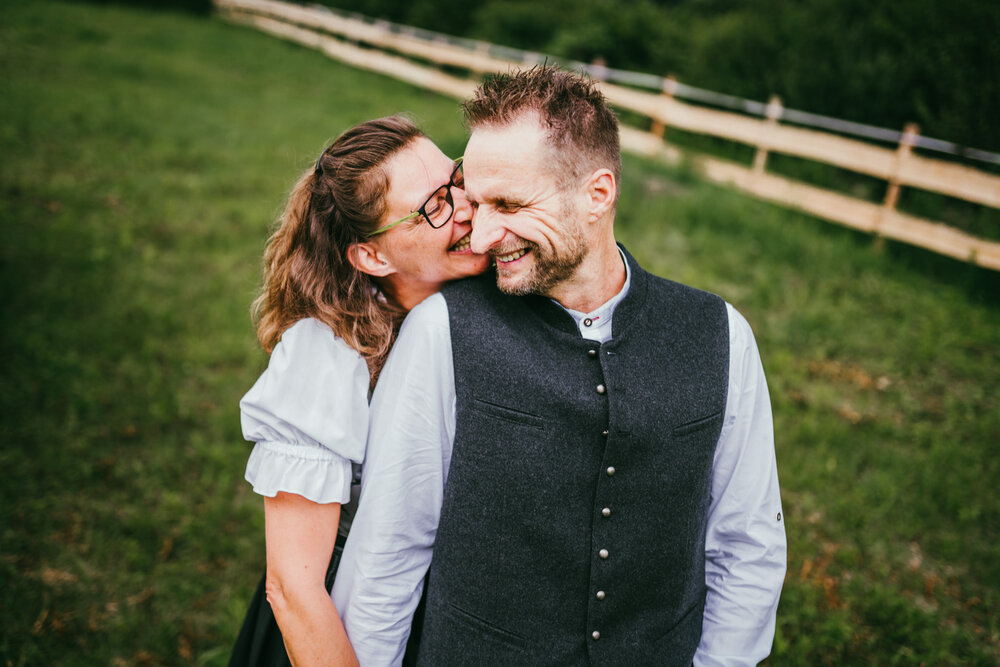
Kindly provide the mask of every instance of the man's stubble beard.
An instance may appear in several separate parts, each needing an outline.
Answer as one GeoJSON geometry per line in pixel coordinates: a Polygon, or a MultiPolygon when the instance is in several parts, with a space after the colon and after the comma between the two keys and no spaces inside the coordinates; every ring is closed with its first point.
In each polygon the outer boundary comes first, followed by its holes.
{"type": "Polygon", "coordinates": [[[547,252],[543,253],[539,245],[533,242],[525,242],[534,260],[531,270],[524,278],[517,282],[504,281],[505,272],[501,266],[497,266],[497,284],[500,291],[508,295],[521,296],[532,294],[546,295],[554,287],[565,280],[570,278],[586,257],[588,249],[584,234],[576,215],[576,208],[568,197],[563,202],[560,212],[560,216],[567,226],[564,238],[567,246],[565,252],[560,254],[547,252]]]}

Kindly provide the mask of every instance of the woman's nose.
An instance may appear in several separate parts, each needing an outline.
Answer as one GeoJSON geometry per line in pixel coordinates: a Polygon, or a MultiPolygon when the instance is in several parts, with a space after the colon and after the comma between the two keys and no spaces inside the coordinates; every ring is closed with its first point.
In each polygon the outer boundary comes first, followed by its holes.
{"type": "Polygon", "coordinates": [[[473,208],[466,197],[464,189],[457,186],[452,186],[451,191],[454,207],[453,220],[457,223],[471,223],[474,213],[473,208]]]}

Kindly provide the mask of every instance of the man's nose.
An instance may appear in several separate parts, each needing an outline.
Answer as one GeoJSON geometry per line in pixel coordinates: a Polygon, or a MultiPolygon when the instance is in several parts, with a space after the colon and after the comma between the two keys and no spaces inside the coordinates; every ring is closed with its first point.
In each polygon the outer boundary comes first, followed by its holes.
{"type": "Polygon", "coordinates": [[[507,231],[498,222],[494,215],[480,207],[474,213],[472,221],[472,231],[470,241],[472,253],[483,254],[500,244],[507,231]]]}

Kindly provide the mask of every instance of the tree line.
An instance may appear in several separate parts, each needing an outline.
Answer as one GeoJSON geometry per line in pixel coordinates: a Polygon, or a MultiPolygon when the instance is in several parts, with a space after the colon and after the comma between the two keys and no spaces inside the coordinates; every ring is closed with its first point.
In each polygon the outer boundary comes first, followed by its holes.
{"type": "Polygon", "coordinates": [[[322,0],[325,4],[396,22],[586,62],[601,58],[608,67],[673,76],[693,86],[762,101],[779,94],[785,106],[853,121],[900,129],[909,121],[919,123],[922,134],[1000,152],[1000,2],[976,0],[909,0],[905,3],[886,0],[632,0],[482,0],[472,3],[462,0],[322,0]]]}

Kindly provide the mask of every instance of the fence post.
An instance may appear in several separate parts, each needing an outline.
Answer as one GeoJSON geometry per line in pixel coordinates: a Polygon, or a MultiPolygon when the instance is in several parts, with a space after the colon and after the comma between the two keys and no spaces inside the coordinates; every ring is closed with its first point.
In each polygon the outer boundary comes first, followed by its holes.
{"type": "Polygon", "coordinates": [[[898,175],[904,162],[912,153],[912,148],[919,133],[919,126],[914,123],[908,123],[903,130],[888,181],[888,185],[883,206],[887,210],[894,210],[898,202],[900,187],[898,181],[898,175]]]}
{"type": "MultiPolygon", "coordinates": [[[[677,81],[674,75],[671,74],[664,78],[661,89],[662,96],[672,99],[675,94],[677,86],[677,81]]],[[[657,118],[651,118],[650,132],[659,139],[663,139],[665,128],[663,121],[657,118]]]]}
{"type": "Polygon", "coordinates": [[[886,215],[895,210],[901,189],[898,181],[898,177],[903,163],[912,153],[912,148],[919,133],[919,126],[914,123],[907,123],[901,135],[898,147],[894,157],[887,184],[887,188],[882,209],[876,217],[873,231],[874,237],[874,246],[877,252],[884,251],[885,241],[879,230],[886,215]]]}
{"type": "Polygon", "coordinates": [[[606,60],[602,56],[597,56],[592,61],[588,69],[588,73],[591,79],[598,81],[606,81],[608,72],[606,60]]]}
{"type": "Polygon", "coordinates": [[[875,218],[875,228],[871,230],[875,237],[875,252],[882,252],[885,248],[885,238],[881,233],[882,222],[887,214],[896,210],[896,205],[899,201],[899,173],[903,166],[903,161],[913,154],[913,146],[920,131],[920,127],[915,123],[907,123],[899,137],[899,146],[892,161],[892,167],[889,172],[888,185],[885,190],[885,199],[882,203],[882,209],[875,218]]]}
{"type": "MultiPolygon", "coordinates": [[[[783,106],[780,97],[772,95],[769,100],[765,112],[767,126],[776,126],[783,112],[783,106]]],[[[755,174],[759,174],[764,172],[769,151],[767,143],[764,139],[758,143],[754,158],[753,170],[755,174]]]]}

